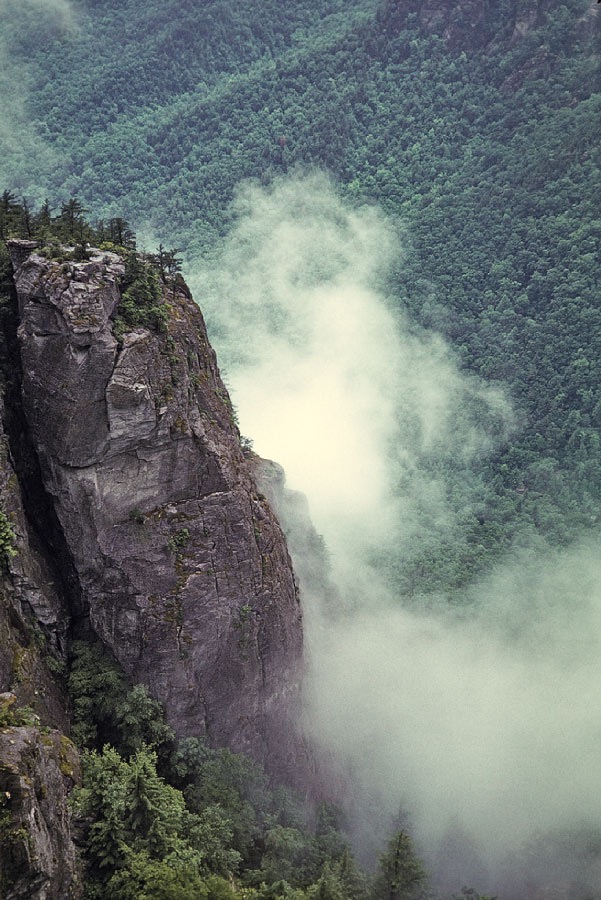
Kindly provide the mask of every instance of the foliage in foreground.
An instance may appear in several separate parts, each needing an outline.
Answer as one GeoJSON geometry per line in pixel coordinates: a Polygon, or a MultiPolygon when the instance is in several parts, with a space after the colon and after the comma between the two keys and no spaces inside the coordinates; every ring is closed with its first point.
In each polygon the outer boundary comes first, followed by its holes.
{"type": "Polygon", "coordinates": [[[147,897],[156,900],[230,900],[235,897],[257,900],[364,900],[389,896],[396,900],[413,900],[426,877],[405,832],[392,841],[382,859],[381,872],[372,889],[369,880],[356,863],[341,827],[340,813],[325,804],[314,814],[289,790],[271,785],[261,768],[247,758],[224,749],[211,749],[201,738],[188,738],[177,743],[163,718],[161,708],[140,685],[128,688],[117,665],[95,644],[75,642],[69,680],[74,713],[74,733],[82,748],[83,783],[74,795],[74,809],[82,835],[87,900],[139,900],[147,897]]]}

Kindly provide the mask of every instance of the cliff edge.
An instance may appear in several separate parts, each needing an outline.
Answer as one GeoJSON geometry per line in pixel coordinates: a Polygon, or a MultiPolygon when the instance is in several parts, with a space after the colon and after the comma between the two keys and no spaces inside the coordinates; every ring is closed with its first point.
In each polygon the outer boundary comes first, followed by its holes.
{"type": "Polygon", "coordinates": [[[260,494],[242,447],[232,408],[208,340],[202,314],[179,277],[163,282],[137,257],[138,274],[155,281],[157,326],[132,325],[131,306],[148,302],[144,294],[126,293],[126,259],[119,253],[92,249],[78,261],[71,252],[58,259],[43,255],[35,243],[9,241],[19,312],[12,368],[22,370],[10,404],[12,457],[26,446],[33,461],[22,485],[35,532],[49,532],[68,576],[43,624],[47,639],[60,650],[69,635],[93,632],[106,644],[132,681],[142,683],[164,706],[168,720],[178,735],[206,735],[212,743],[250,754],[278,778],[306,769],[301,744],[293,724],[298,712],[302,663],[302,622],[297,588],[283,533],[266,499],[260,494]],[[129,319],[122,314],[127,302],[129,319]]]}

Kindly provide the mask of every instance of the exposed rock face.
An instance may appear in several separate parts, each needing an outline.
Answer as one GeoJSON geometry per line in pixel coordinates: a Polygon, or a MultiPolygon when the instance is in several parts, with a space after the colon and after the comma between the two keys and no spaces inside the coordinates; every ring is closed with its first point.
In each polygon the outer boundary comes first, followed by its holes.
{"type": "Polygon", "coordinates": [[[514,43],[526,36],[533,28],[544,22],[546,15],[553,7],[548,0],[514,0],[510,10],[502,10],[496,0],[424,0],[388,0],[384,10],[385,25],[393,30],[400,30],[405,27],[409,15],[417,16],[420,24],[427,33],[438,34],[450,48],[467,51],[484,47],[491,41],[501,38],[514,43]]]}
{"type": "Polygon", "coordinates": [[[453,47],[461,47],[480,46],[487,38],[489,14],[488,4],[479,0],[464,0],[459,4],[455,3],[451,5],[438,3],[433,0],[427,0],[421,5],[420,19],[426,30],[436,33],[441,33],[446,42],[453,47]]]}
{"type": "Polygon", "coordinates": [[[468,49],[484,46],[494,32],[496,14],[495,5],[487,0],[462,0],[455,2],[428,0],[421,2],[414,0],[388,0],[384,14],[384,20],[388,28],[399,31],[405,27],[409,16],[417,16],[421,26],[426,32],[440,35],[451,48],[468,49]]]}
{"type": "Polygon", "coordinates": [[[0,505],[9,517],[15,537],[15,555],[0,562],[0,691],[13,691],[20,705],[33,705],[43,721],[61,728],[68,727],[68,703],[61,684],[48,669],[46,661],[51,658],[60,666],[60,659],[65,650],[66,633],[69,623],[69,610],[64,600],[61,582],[56,569],[50,561],[56,549],[49,544],[42,548],[41,537],[33,531],[25,511],[19,482],[10,457],[8,439],[3,427],[5,411],[0,400],[0,505]]]}
{"type": "Polygon", "coordinates": [[[338,610],[340,606],[340,597],[337,588],[331,578],[330,563],[324,539],[317,531],[312,521],[307,498],[303,493],[289,489],[286,485],[285,470],[276,462],[253,456],[251,461],[259,486],[270,502],[285,530],[287,543],[295,562],[295,569],[305,601],[318,600],[320,608],[324,611],[338,610]]]}
{"type": "Polygon", "coordinates": [[[259,493],[241,448],[229,398],[220,377],[201,314],[183,287],[166,290],[170,324],[163,335],[140,328],[125,335],[121,347],[113,334],[112,320],[119,302],[123,262],[117,255],[95,252],[90,261],[61,263],[46,260],[21,243],[11,244],[21,323],[18,330],[23,371],[23,405],[46,491],[50,495],[77,577],[82,612],[134,681],[144,683],[165,706],[168,720],[180,735],[206,733],[213,742],[250,753],[277,775],[305,769],[291,721],[297,711],[302,651],[302,627],[297,591],[284,537],[267,501],[259,493]]]}
{"type": "Polygon", "coordinates": [[[80,894],[75,850],[71,840],[69,808],[67,802],[68,793],[78,775],[78,759],[76,750],[68,739],[56,732],[43,733],[32,727],[14,727],[0,731],[0,883],[4,900],[46,900],[50,898],[77,898],[80,894]]]}
{"type": "Polygon", "coordinates": [[[543,15],[543,0],[536,0],[536,2],[531,2],[531,0],[518,0],[516,7],[512,40],[515,41],[523,37],[534,27],[539,23],[543,15]]]}

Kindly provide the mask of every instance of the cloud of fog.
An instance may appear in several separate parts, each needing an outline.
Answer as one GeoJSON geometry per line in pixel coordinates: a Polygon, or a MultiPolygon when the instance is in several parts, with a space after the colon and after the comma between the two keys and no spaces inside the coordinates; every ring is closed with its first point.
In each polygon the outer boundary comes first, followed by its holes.
{"type": "MultiPolygon", "coordinates": [[[[17,18],[22,18],[32,12],[38,15],[49,15],[63,27],[72,27],[74,23],[74,10],[71,0],[0,0],[0,11],[2,15],[17,18]]],[[[41,22],[39,26],[43,29],[48,28],[48,23],[41,22]]]]}
{"type": "MultiPolygon", "coordinates": [[[[452,861],[462,874],[457,886],[490,873],[486,889],[499,891],[511,872],[515,882],[524,848],[545,832],[572,834],[581,829],[599,830],[601,707],[597,694],[601,676],[601,542],[584,542],[564,551],[512,559],[470,589],[469,599],[479,605],[461,614],[419,613],[392,606],[377,611],[365,608],[332,629],[324,628],[313,661],[311,708],[315,735],[345,757],[359,791],[392,817],[399,805],[410,811],[415,835],[434,857],[460,826],[460,834],[467,835],[477,867],[461,870],[462,859],[452,861]]],[[[525,878],[535,882],[549,846],[548,839],[529,860],[525,878]]],[[[572,847],[557,876],[565,880],[575,858],[572,847]]],[[[585,876],[582,863],[573,875],[585,876]]]]}
{"type": "MultiPolygon", "coordinates": [[[[513,897],[524,896],[521,862],[528,878],[566,879],[577,855],[565,836],[598,825],[601,790],[601,712],[595,691],[601,677],[601,556],[598,545],[584,542],[561,552],[516,553],[468,591],[460,611],[440,602],[408,607],[380,571],[373,553],[396,558],[400,567],[424,546],[461,538],[462,515],[478,508],[480,488],[475,463],[512,429],[511,410],[502,392],[462,373],[441,337],[422,332],[386,300],[386,268],[402,251],[392,226],[377,209],[347,207],[324,175],[287,177],[269,188],[244,185],[235,204],[233,228],[212,264],[190,277],[228,376],[244,433],[251,436],[259,453],[283,463],[290,486],[306,493],[317,529],[325,536],[343,609],[334,616],[307,578],[304,596],[310,669],[307,690],[309,728],[317,742],[335,753],[348,780],[350,802],[366,826],[362,839],[378,820],[390,823],[402,808],[411,818],[413,832],[442,883],[500,890],[501,878],[513,897]]],[[[299,573],[309,572],[314,561],[296,559],[299,573]]],[[[311,543],[291,539],[292,552],[311,543]]],[[[586,866],[578,856],[579,878],[586,866]]]]}
{"type": "MultiPolygon", "coordinates": [[[[31,89],[30,50],[42,43],[59,35],[73,34],[77,27],[76,11],[70,0],[0,0],[0,15],[2,22],[0,33],[0,95],[2,99],[2,115],[0,119],[0,184],[10,190],[23,190],[30,197],[33,185],[43,182],[48,173],[64,163],[64,157],[54,150],[43,134],[43,124],[34,121],[26,108],[31,89]]],[[[39,200],[41,195],[33,198],[39,200]]]]}
{"type": "Polygon", "coordinates": [[[347,586],[366,574],[365,559],[369,549],[412,544],[421,531],[449,530],[454,522],[446,487],[436,471],[446,459],[464,481],[472,459],[491,445],[491,435],[505,429],[510,409],[500,392],[461,375],[449,350],[438,336],[420,334],[399,314],[394,314],[383,299],[384,279],[389,263],[402,252],[392,227],[376,208],[349,209],[338,197],[325,175],[315,174],[282,180],[269,190],[250,184],[241,188],[234,211],[238,220],[213,269],[193,276],[193,286],[205,311],[240,414],[242,431],[252,437],[257,451],[283,463],[290,486],[306,492],[317,528],[326,536],[337,575],[347,586]]]}

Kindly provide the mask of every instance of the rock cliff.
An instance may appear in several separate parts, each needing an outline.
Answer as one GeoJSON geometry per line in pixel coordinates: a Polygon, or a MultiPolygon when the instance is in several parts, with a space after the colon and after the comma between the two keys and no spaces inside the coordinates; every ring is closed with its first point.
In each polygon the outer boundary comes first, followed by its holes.
{"type": "Polygon", "coordinates": [[[424,32],[439,35],[449,47],[468,50],[484,46],[495,34],[496,17],[494,5],[485,0],[462,0],[455,2],[428,0],[419,3],[414,0],[388,0],[384,7],[383,15],[386,26],[393,31],[400,31],[407,27],[409,18],[416,19],[424,32]]]}
{"type": "Polygon", "coordinates": [[[34,727],[13,727],[0,731],[0,886],[4,900],[64,898],[80,897],[80,886],[75,849],[71,839],[68,794],[77,776],[78,757],[76,749],[65,736],[55,731],[42,731],[34,727]]]}
{"type": "Polygon", "coordinates": [[[37,534],[48,573],[49,590],[30,590],[29,610],[60,657],[69,633],[92,631],[101,638],[133,681],[142,683],[164,704],[168,720],[179,735],[206,734],[213,743],[250,753],[278,777],[305,770],[304,754],[292,723],[298,710],[302,657],[302,624],[297,589],[283,533],[265,497],[258,492],[250,465],[242,449],[232,407],[209,344],[201,312],[178,279],[163,287],[160,303],[166,315],[165,329],[123,328],[114,336],[122,299],[124,260],[115,253],[95,251],[83,261],[46,259],[31,242],[13,241],[10,245],[18,303],[18,328],[13,350],[13,370],[21,369],[9,394],[9,435],[17,482],[23,482],[25,515],[17,522],[18,541],[37,534]],[[49,571],[59,557],[60,581],[49,571]],[[30,461],[22,477],[17,459],[30,461]]]}
{"type": "MultiPolygon", "coordinates": [[[[502,41],[509,45],[515,44],[524,38],[534,29],[545,22],[556,10],[549,0],[513,0],[508,10],[492,0],[423,0],[387,0],[382,9],[382,19],[386,28],[394,33],[407,28],[409,18],[417,21],[425,33],[439,35],[450,49],[468,52],[486,47],[491,42],[502,41]]],[[[580,18],[574,17],[574,34],[585,39],[592,36],[598,29],[597,3],[591,0],[590,6],[580,18]]]]}

